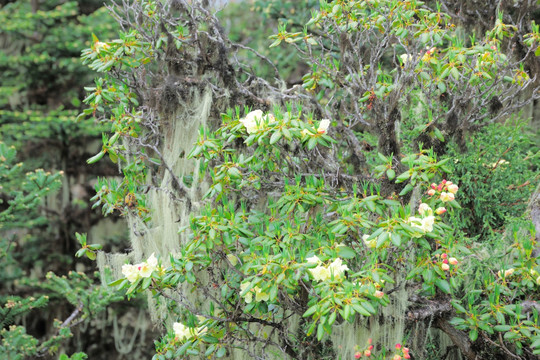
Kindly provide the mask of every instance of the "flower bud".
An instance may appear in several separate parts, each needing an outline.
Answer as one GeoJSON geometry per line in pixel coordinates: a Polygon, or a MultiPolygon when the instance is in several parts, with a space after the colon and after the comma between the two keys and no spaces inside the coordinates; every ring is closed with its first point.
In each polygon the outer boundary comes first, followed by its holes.
{"type": "Polygon", "coordinates": [[[445,259],[449,256],[445,253],[443,253],[441,256],[441,258],[445,259]]]}
{"type": "Polygon", "coordinates": [[[371,351],[369,350],[365,350],[364,353],[365,356],[367,357],[371,356],[371,351]]]}
{"type": "Polygon", "coordinates": [[[427,193],[430,197],[431,196],[435,195],[435,193],[436,193],[434,189],[430,189],[427,193]]]}
{"type": "Polygon", "coordinates": [[[433,183],[430,185],[432,189],[436,189],[437,187],[438,186],[434,183],[433,183]]]}
{"type": "Polygon", "coordinates": [[[384,297],[384,292],[377,290],[376,292],[375,290],[374,296],[380,299],[384,297]]]}
{"type": "Polygon", "coordinates": [[[356,352],[354,356],[355,359],[360,359],[362,357],[362,353],[360,352],[356,352]]]}
{"type": "Polygon", "coordinates": [[[448,264],[444,263],[441,265],[441,269],[445,271],[448,271],[449,269],[450,268],[448,264]]]}
{"type": "Polygon", "coordinates": [[[401,343],[400,345],[399,343],[395,345],[395,349],[397,350],[401,349],[402,345],[401,347],[401,343]]]}
{"type": "Polygon", "coordinates": [[[453,184],[449,186],[448,187],[448,191],[453,194],[457,193],[457,192],[459,188],[457,185],[453,184]]]}
{"type": "Polygon", "coordinates": [[[448,259],[444,259],[443,262],[443,264],[448,264],[448,259]]]}
{"type": "Polygon", "coordinates": [[[453,257],[449,259],[449,263],[452,265],[456,265],[458,264],[458,260],[455,258],[453,257]]]}
{"type": "Polygon", "coordinates": [[[507,269],[504,273],[504,276],[507,277],[511,276],[514,273],[515,269],[513,268],[509,268],[511,269],[507,269]]]}
{"type": "Polygon", "coordinates": [[[401,356],[397,354],[391,359],[394,360],[401,360],[401,356]]]}
{"type": "Polygon", "coordinates": [[[445,213],[447,211],[445,207],[440,207],[436,209],[435,212],[436,214],[441,215],[445,213]]]}

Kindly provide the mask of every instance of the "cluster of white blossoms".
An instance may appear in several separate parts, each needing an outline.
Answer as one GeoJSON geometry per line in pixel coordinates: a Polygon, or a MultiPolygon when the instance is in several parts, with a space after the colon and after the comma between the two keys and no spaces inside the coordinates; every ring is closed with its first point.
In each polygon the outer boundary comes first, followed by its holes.
{"type": "Polygon", "coordinates": [[[344,278],[344,272],[350,269],[342,262],[341,258],[337,258],[331,263],[326,266],[324,266],[321,260],[316,256],[306,259],[308,263],[314,263],[318,266],[309,270],[313,277],[317,281],[325,281],[332,278],[332,275],[334,280],[340,280],[344,278]]]}
{"type": "MultiPolygon", "coordinates": [[[[269,294],[262,291],[260,287],[256,286],[251,289],[243,296],[245,301],[249,304],[253,301],[253,295],[255,295],[255,300],[256,302],[267,301],[269,300],[269,294]]],[[[245,282],[240,285],[241,292],[245,292],[243,291],[250,286],[250,282],[245,282]]]]}
{"type": "Polygon", "coordinates": [[[188,339],[194,336],[199,336],[203,334],[207,331],[207,327],[188,327],[181,323],[179,323],[175,322],[174,324],[173,322],[173,328],[175,336],[175,340],[179,341],[183,341],[188,339]]]}
{"type": "Polygon", "coordinates": [[[245,127],[248,134],[251,134],[263,129],[266,124],[272,124],[275,120],[274,116],[271,114],[269,114],[266,117],[261,110],[254,110],[249,113],[243,118],[239,120],[245,127]]]}
{"type": "Polygon", "coordinates": [[[427,233],[433,231],[433,226],[435,222],[435,218],[433,215],[433,210],[426,203],[421,203],[418,210],[422,218],[415,217],[413,216],[409,217],[407,222],[413,227],[420,229],[423,233],[427,233]]]}
{"type": "Polygon", "coordinates": [[[133,283],[137,281],[138,279],[143,278],[147,278],[151,276],[152,272],[158,268],[158,264],[157,259],[153,252],[150,257],[144,262],[135,265],[127,264],[122,265],[122,274],[127,278],[129,282],[133,283]]]}

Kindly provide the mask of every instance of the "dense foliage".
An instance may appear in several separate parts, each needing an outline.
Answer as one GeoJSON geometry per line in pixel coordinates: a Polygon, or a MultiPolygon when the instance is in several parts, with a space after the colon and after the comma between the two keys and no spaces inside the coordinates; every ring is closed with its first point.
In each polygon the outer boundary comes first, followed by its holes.
{"type": "MultiPolygon", "coordinates": [[[[151,181],[154,191],[170,193],[172,204],[185,202],[194,211],[187,226],[179,228],[181,245],[171,254],[148,253],[121,268],[125,278],[114,282],[129,295],[148,290],[167,305],[168,333],[156,344],[157,358],[199,355],[222,357],[242,349],[253,358],[279,357],[310,358],[352,356],[351,349],[330,336],[339,324],[362,322],[395,303],[408,302],[410,320],[435,322],[468,359],[487,353],[529,357],[540,351],[536,290],[540,282],[536,260],[534,228],[517,225],[509,237],[465,238],[476,233],[459,231],[475,220],[502,230],[504,216],[493,210],[498,223],[471,214],[459,205],[461,196],[471,196],[468,174],[449,175],[452,169],[478,158],[477,152],[456,162],[447,154],[466,151],[469,136],[480,136],[491,147],[496,134],[469,135],[488,124],[511,116],[531,100],[517,97],[535,85],[510,49],[517,26],[505,23],[502,13],[482,39],[466,38],[441,9],[431,9],[418,2],[377,1],[321,2],[302,32],[291,32],[281,25],[270,47],[290,44],[312,69],[303,78],[304,90],[279,92],[272,83],[249,74],[249,68],[224,57],[227,49],[234,52],[239,48],[224,37],[214,17],[200,4],[165,4],[149,1],[129,10],[144,14],[145,21],[134,24],[118,41],[96,42],[83,56],[92,69],[106,73],[84,102],[89,103],[88,116],[103,106],[100,119],[111,123],[112,137],[105,137],[103,150],[89,161],[96,162],[107,153],[122,164],[126,176],[121,183],[102,180],[96,198],[106,214],[119,209],[124,215],[138,217],[151,228],[169,225],[153,215],[152,196],[148,189],[146,174],[163,172],[151,181]],[[192,150],[179,153],[180,158],[197,159],[200,169],[186,175],[166,152],[177,147],[167,129],[191,112],[204,119],[199,137],[192,150]],[[377,133],[377,157],[359,141],[377,133]],[[155,81],[163,78],[163,88],[131,74],[152,73],[155,81]],[[205,102],[205,91],[211,91],[215,101],[207,107],[189,101],[205,102]],[[200,198],[192,191],[200,187],[196,179],[202,179],[208,191],[200,198]],[[401,137],[398,126],[413,126],[401,137]],[[507,241],[513,243],[511,252],[505,250],[507,241]],[[462,219],[462,227],[448,226],[462,219]]],[[[410,350],[399,345],[391,352],[389,341],[404,341],[405,331],[398,340],[373,333],[377,348],[370,344],[355,354],[369,356],[377,350],[396,359],[410,357],[410,350]]],[[[528,157],[513,160],[527,179],[537,170],[530,161],[538,149],[530,149],[528,157]]],[[[523,40],[533,52],[537,46],[538,30],[536,26],[523,40]]],[[[527,137],[516,140],[516,156],[526,148],[527,137]]],[[[425,356],[422,344],[412,350],[420,357],[425,356]]],[[[522,181],[513,175],[505,186],[522,181]]],[[[493,158],[498,152],[483,149],[493,158]]]]}
{"type": "MultiPolygon", "coordinates": [[[[536,79],[540,34],[532,18],[535,9],[500,11],[469,36],[460,24],[470,15],[468,7],[458,1],[437,3],[392,0],[295,2],[264,0],[235,4],[217,16],[205,1],[139,1],[120,3],[110,9],[121,27],[117,40],[109,34],[91,34],[86,24],[99,27],[101,10],[77,8],[76,2],[43,3],[50,13],[16,1],[3,7],[17,27],[74,26],[70,34],[47,32],[32,51],[46,55],[4,59],[9,86],[29,102],[4,104],[6,144],[0,144],[2,195],[8,205],[0,214],[0,219],[17,232],[0,239],[8,249],[0,254],[13,270],[5,284],[20,285],[14,280],[24,274],[24,285],[45,290],[39,297],[9,296],[0,312],[2,349],[14,358],[55,352],[70,335],[70,326],[118,301],[116,289],[132,300],[146,294],[152,319],[161,325],[162,336],[155,340],[155,359],[185,358],[314,359],[354,358],[403,359],[534,359],[540,354],[538,229],[529,221],[529,210],[540,209],[540,202],[528,202],[538,182],[538,143],[518,113],[540,97],[536,79]],[[61,139],[63,145],[103,131],[101,147],[94,153],[64,158],[66,162],[86,160],[102,177],[96,182],[93,204],[107,216],[125,216],[130,229],[131,254],[109,254],[70,227],[66,230],[81,246],[76,255],[98,260],[104,286],[95,286],[85,274],[71,271],[66,277],[27,278],[11,247],[21,234],[27,237],[25,257],[37,252],[43,242],[32,229],[51,223],[39,210],[45,196],[59,187],[60,173],[36,170],[24,175],[13,148],[41,138],[61,139]],[[64,108],[76,109],[80,104],[63,76],[50,81],[32,73],[41,69],[68,69],[80,33],[89,40],[81,59],[100,76],[86,89],[85,106],[77,121],[64,108]],[[68,291],[67,301],[76,309],[64,322],[57,322],[55,335],[41,343],[21,326],[6,327],[27,312],[68,291]],[[34,91],[45,83],[54,89],[46,102],[34,91]],[[111,178],[104,164],[111,160],[122,174],[111,178]],[[234,16],[248,6],[261,15],[234,16]],[[33,67],[19,75],[15,66],[33,67]],[[71,18],[75,10],[92,15],[71,18]],[[66,47],[52,45],[65,36],[66,47]],[[40,133],[21,136],[23,128],[40,133]],[[46,103],[56,110],[43,112],[46,103]],[[264,30],[249,31],[262,23],[264,30]]],[[[35,36],[18,28],[5,36],[35,36]]],[[[85,71],[76,81],[89,81],[85,71]]]]}

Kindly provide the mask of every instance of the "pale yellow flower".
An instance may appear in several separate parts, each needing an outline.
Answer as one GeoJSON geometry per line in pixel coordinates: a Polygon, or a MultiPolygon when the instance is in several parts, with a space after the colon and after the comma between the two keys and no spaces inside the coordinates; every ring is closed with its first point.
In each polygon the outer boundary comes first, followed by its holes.
{"type": "Polygon", "coordinates": [[[321,260],[316,256],[312,256],[312,257],[306,259],[307,262],[310,263],[321,264],[321,260]]]}
{"type": "Polygon", "coordinates": [[[250,134],[258,131],[264,126],[263,121],[263,112],[260,110],[254,110],[246,115],[245,118],[240,119],[240,121],[245,127],[248,134],[250,134]]]}
{"type": "Polygon", "coordinates": [[[110,47],[110,45],[106,43],[97,41],[94,46],[96,51],[99,52],[103,49],[104,50],[108,50],[110,47]]]}
{"type": "Polygon", "coordinates": [[[191,335],[190,328],[181,323],[179,323],[175,322],[174,324],[173,322],[173,328],[176,340],[181,341],[185,340],[191,337],[191,335]]]}
{"type": "Polygon", "coordinates": [[[420,215],[424,215],[426,214],[430,215],[432,214],[432,210],[429,206],[429,205],[425,203],[421,203],[419,207],[418,211],[420,215]]]}
{"type": "MultiPolygon", "coordinates": [[[[244,295],[244,299],[248,304],[252,302],[253,300],[253,288],[244,295]]],[[[245,290],[250,284],[249,282],[245,282],[240,285],[241,292],[244,292],[245,290]]]]}
{"type": "Polygon", "coordinates": [[[254,288],[255,294],[255,300],[258,302],[264,301],[268,301],[269,299],[269,294],[264,292],[258,287],[257,286],[254,288]]]}
{"type": "Polygon", "coordinates": [[[136,266],[129,264],[124,264],[122,267],[122,274],[127,278],[130,283],[133,283],[139,279],[139,272],[136,266]]]}
{"type": "Polygon", "coordinates": [[[400,57],[404,65],[413,60],[413,59],[412,55],[407,54],[404,54],[400,55],[400,57]]]}
{"type": "Polygon", "coordinates": [[[329,272],[334,275],[334,279],[339,280],[337,279],[342,279],[345,271],[349,270],[349,268],[342,262],[341,258],[336,258],[328,267],[329,272]]]}
{"type": "Polygon", "coordinates": [[[453,193],[449,192],[442,192],[440,196],[441,201],[446,202],[448,202],[454,200],[455,197],[453,193]]]}
{"type": "Polygon", "coordinates": [[[421,220],[421,229],[425,232],[431,232],[433,229],[433,225],[435,221],[435,217],[431,215],[426,217],[421,220]]]}
{"type": "Polygon", "coordinates": [[[317,130],[319,134],[324,134],[326,133],[328,128],[329,128],[330,122],[330,120],[326,119],[322,119],[317,130]]]}
{"type": "Polygon", "coordinates": [[[313,277],[316,281],[324,281],[330,278],[330,271],[325,267],[320,265],[315,268],[309,270],[313,277]]]}
{"type": "Polygon", "coordinates": [[[504,276],[505,278],[510,276],[514,273],[515,269],[513,268],[512,268],[505,270],[501,270],[498,272],[498,276],[502,278],[504,276]]]}

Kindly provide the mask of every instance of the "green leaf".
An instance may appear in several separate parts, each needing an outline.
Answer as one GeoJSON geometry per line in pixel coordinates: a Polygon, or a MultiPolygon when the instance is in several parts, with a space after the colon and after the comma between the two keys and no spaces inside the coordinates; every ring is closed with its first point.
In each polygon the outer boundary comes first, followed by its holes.
{"type": "Polygon", "coordinates": [[[311,137],[309,141],[308,142],[307,147],[310,151],[311,150],[317,145],[317,139],[315,137],[311,137]]]}
{"type": "Polygon", "coordinates": [[[96,255],[95,252],[91,251],[92,250],[87,249],[85,255],[86,253],[86,255],[90,260],[94,260],[96,259],[96,255]]]}
{"type": "Polygon", "coordinates": [[[356,252],[352,249],[346,246],[339,246],[338,249],[338,253],[339,257],[347,259],[351,259],[355,257],[356,256],[356,252]]]}
{"type": "Polygon", "coordinates": [[[216,354],[216,357],[220,358],[226,355],[226,348],[224,347],[220,347],[216,354]]]}
{"type": "Polygon", "coordinates": [[[446,280],[442,279],[438,279],[435,281],[435,285],[445,293],[449,294],[450,292],[450,286],[448,282],[446,280]]]}
{"type": "Polygon", "coordinates": [[[396,175],[394,170],[392,169],[388,169],[386,172],[386,174],[388,178],[389,181],[391,181],[395,178],[395,174],[396,175]]]}
{"type": "Polygon", "coordinates": [[[413,190],[414,186],[411,184],[407,184],[403,190],[401,191],[399,195],[402,196],[406,195],[408,193],[413,190]]]}
{"type": "Polygon", "coordinates": [[[476,341],[478,337],[478,331],[475,329],[474,329],[469,332],[469,337],[472,342],[476,341]]]}
{"type": "Polygon", "coordinates": [[[376,248],[379,248],[387,242],[389,238],[389,233],[385,231],[379,235],[379,236],[376,243],[376,248]]]}
{"type": "Polygon", "coordinates": [[[309,308],[308,309],[303,315],[303,317],[307,317],[315,313],[317,310],[319,306],[317,303],[309,308]]]}
{"type": "Polygon", "coordinates": [[[324,327],[322,323],[319,323],[317,329],[317,340],[321,341],[324,334],[324,327]]]}
{"type": "Polygon", "coordinates": [[[277,131],[273,133],[270,139],[270,145],[272,145],[279,141],[281,139],[282,135],[281,131],[277,131]]]}
{"type": "Polygon", "coordinates": [[[105,154],[105,152],[104,151],[100,151],[99,153],[92,157],[87,160],[88,165],[89,164],[92,164],[98,162],[105,154]]]}
{"type": "Polygon", "coordinates": [[[508,325],[497,325],[492,328],[497,331],[502,332],[510,331],[512,328],[512,326],[508,325]]]}

